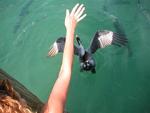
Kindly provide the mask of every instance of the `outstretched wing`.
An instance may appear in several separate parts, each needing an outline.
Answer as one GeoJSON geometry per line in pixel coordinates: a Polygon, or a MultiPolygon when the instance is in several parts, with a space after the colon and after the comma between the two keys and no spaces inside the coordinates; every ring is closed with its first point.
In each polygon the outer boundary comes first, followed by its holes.
{"type": "Polygon", "coordinates": [[[126,39],[125,35],[122,35],[111,31],[105,30],[104,31],[100,31],[96,32],[94,37],[91,42],[90,47],[89,49],[91,53],[95,53],[97,49],[101,48],[105,48],[106,46],[113,45],[122,46],[126,46],[126,45],[128,42],[127,37],[126,39]]]}
{"type": "MultiPolygon", "coordinates": [[[[65,41],[65,37],[61,37],[57,39],[53,44],[53,45],[50,46],[50,49],[48,53],[48,56],[52,56],[50,57],[54,56],[60,52],[63,52],[64,50],[65,41]]],[[[74,47],[74,54],[77,55],[78,55],[78,49],[75,45],[74,47]]]]}

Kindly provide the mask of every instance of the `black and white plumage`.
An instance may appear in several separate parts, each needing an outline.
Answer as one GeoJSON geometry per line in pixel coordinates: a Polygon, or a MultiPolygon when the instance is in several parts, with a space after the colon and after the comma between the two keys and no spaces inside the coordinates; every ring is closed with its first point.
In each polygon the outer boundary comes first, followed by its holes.
{"type": "MultiPolygon", "coordinates": [[[[106,47],[110,45],[115,45],[120,47],[122,46],[126,46],[128,42],[127,37],[126,39],[125,35],[116,33],[111,31],[105,30],[103,31],[97,31],[94,36],[92,40],[91,41],[90,45],[88,49],[85,49],[79,37],[76,37],[77,43],[79,45],[75,45],[74,48],[74,54],[78,56],[79,56],[80,66],[80,70],[83,71],[92,71],[90,72],[94,73],[96,72],[95,67],[96,66],[94,58],[92,57],[92,53],[93,54],[99,49],[105,48],[106,47]]],[[[55,56],[57,53],[62,52],[63,52],[64,48],[65,41],[65,37],[61,37],[59,38],[55,41],[51,47],[49,53],[48,51],[48,56],[55,56]]]]}

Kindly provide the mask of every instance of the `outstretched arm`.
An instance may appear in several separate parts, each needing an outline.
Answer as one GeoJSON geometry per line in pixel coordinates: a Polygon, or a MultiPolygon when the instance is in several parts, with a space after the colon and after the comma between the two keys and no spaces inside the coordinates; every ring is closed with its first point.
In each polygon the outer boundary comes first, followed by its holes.
{"type": "Polygon", "coordinates": [[[59,75],[55,83],[51,93],[48,100],[47,104],[44,110],[44,113],[63,113],[66,100],[67,94],[68,89],[71,77],[72,72],[72,68],[74,52],[74,34],[77,23],[81,20],[87,15],[85,13],[82,17],[82,15],[85,9],[83,6],[83,4],[79,6],[79,4],[76,4],[72,10],[70,14],[68,8],[66,11],[65,23],[66,31],[66,41],[64,49],[64,51],[61,68],[59,74],[59,75]]]}

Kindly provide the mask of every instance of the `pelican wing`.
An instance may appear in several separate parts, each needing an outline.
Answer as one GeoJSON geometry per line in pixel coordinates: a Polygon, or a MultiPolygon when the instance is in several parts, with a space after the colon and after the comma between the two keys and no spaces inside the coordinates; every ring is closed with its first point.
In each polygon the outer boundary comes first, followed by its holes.
{"type": "MultiPolygon", "coordinates": [[[[57,39],[53,44],[53,45],[50,46],[50,49],[48,53],[48,56],[52,56],[50,57],[54,56],[60,52],[63,52],[64,50],[65,41],[65,37],[61,37],[57,39]]],[[[78,49],[75,45],[74,47],[74,54],[77,55],[78,55],[78,49]]]]}
{"type": "Polygon", "coordinates": [[[105,48],[106,46],[113,45],[122,46],[126,46],[126,45],[128,41],[126,37],[124,36],[126,35],[122,35],[111,31],[105,30],[104,31],[100,31],[96,32],[94,37],[91,42],[90,47],[89,49],[91,53],[95,53],[97,49],[101,48],[105,48]]]}

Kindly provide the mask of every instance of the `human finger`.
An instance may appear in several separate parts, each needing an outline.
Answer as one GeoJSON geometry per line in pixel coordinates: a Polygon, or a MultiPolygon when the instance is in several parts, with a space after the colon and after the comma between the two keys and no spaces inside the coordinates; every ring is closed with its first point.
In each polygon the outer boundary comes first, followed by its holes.
{"type": "Polygon", "coordinates": [[[76,11],[74,15],[76,17],[83,7],[83,4],[81,4],[76,11]]]}
{"type": "Polygon", "coordinates": [[[69,15],[69,11],[70,10],[66,9],[66,17],[70,16],[69,15]]]}
{"type": "Polygon", "coordinates": [[[73,8],[70,15],[73,16],[73,14],[74,14],[76,10],[79,5],[79,3],[77,3],[73,8]]]}
{"type": "Polygon", "coordinates": [[[85,8],[84,6],[81,10],[76,16],[77,19],[80,18],[80,17],[83,13],[85,9],[85,8]]]}
{"type": "Polygon", "coordinates": [[[82,16],[78,19],[77,18],[77,22],[81,21],[83,19],[88,15],[86,14],[85,14],[82,16]]]}

